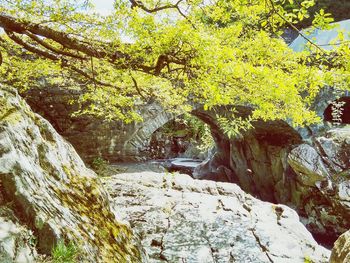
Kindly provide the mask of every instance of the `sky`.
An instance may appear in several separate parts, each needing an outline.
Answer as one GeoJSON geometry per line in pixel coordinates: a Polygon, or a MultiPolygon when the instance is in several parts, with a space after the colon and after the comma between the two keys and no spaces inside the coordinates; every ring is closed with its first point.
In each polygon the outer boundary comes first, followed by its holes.
{"type": "Polygon", "coordinates": [[[114,0],[90,0],[90,2],[94,5],[95,5],[97,11],[102,14],[108,14],[113,10],[113,6],[114,0]]]}
{"type": "MultiPolygon", "coordinates": [[[[331,43],[338,35],[339,31],[343,31],[345,34],[344,33],[345,40],[349,40],[350,38],[349,34],[350,30],[350,20],[346,20],[335,23],[333,23],[337,25],[334,29],[326,30],[321,30],[317,29],[309,35],[308,34],[308,38],[318,45],[327,50],[330,50],[334,48],[330,45],[327,44],[331,43]]],[[[307,41],[301,36],[297,36],[299,37],[295,39],[290,46],[293,50],[299,52],[303,50],[306,46],[307,41]]],[[[305,31],[302,32],[305,33],[305,31]]]]}

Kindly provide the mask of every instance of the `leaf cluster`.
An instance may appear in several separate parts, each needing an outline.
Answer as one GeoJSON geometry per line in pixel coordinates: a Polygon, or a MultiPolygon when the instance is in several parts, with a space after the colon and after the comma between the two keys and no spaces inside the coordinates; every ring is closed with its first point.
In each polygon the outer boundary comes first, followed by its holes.
{"type": "MultiPolygon", "coordinates": [[[[0,8],[0,25],[7,32],[1,36],[0,51],[3,55],[3,63],[0,69],[2,82],[19,87],[31,88],[37,86],[39,80],[58,85],[72,86],[83,91],[80,114],[94,114],[112,119],[119,119],[126,122],[141,121],[138,106],[154,101],[176,114],[180,114],[200,105],[209,110],[215,106],[236,105],[245,105],[253,108],[252,119],[290,119],[295,126],[313,123],[319,120],[310,106],[317,93],[326,85],[335,85],[342,90],[349,84],[349,48],[345,45],[338,45],[337,67],[328,64],[325,58],[328,52],[310,42],[308,51],[297,53],[293,52],[279,37],[282,28],[293,25],[310,16],[308,10],[315,2],[311,0],[297,1],[275,0],[215,0],[211,1],[197,0],[144,0],[140,1],[124,0],[115,0],[115,11],[106,17],[95,13],[87,1],[53,0],[6,1],[0,8]],[[317,63],[311,63],[310,57],[317,53],[317,63]]],[[[326,12],[320,10],[315,19],[315,26],[325,28],[331,20],[326,12]]]]}

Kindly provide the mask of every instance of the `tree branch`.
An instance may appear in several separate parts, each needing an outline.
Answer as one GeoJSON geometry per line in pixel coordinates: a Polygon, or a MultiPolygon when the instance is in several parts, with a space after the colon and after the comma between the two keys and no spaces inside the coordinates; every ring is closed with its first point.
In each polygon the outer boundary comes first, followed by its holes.
{"type": "Polygon", "coordinates": [[[186,19],[191,25],[194,29],[196,29],[195,25],[190,20],[181,10],[179,6],[179,4],[184,0],[179,0],[174,4],[170,4],[162,6],[152,8],[148,8],[139,0],[129,0],[129,1],[131,4],[131,8],[139,7],[140,8],[144,11],[148,13],[155,13],[163,10],[170,9],[176,9],[180,15],[186,19]]]}
{"type": "Polygon", "coordinates": [[[75,38],[70,37],[69,35],[63,32],[57,31],[48,27],[38,24],[34,24],[27,21],[23,21],[19,22],[16,18],[0,13],[0,26],[9,31],[15,32],[21,34],[25,34],[26,30],[32,33],[46,38],[51,39],[65,47],[69,49],[80,51],[88,56],[92,56],[98,58],[103,58],[107,56],[107,54],[105,51],[96,49],[82,42],[75,38]]]}
{"type": "Polygon", "coordinates": [[[305,35],[294,25],[290,22],[277,11],[274,4],[272,0],[268,0],[271,5],[272,8],[275,14],[276,14],[283,20],[294,30],[303,38],[308,42],[319,50],[323,53],[325,53],[325,50],[323,49],[312,41],[305,35]]]}
{"type": "Polygon", "coordinates": [[[154,13],[167,9],[178,9],[178,5],[184,0],[180,0],[175,4],[170,4],[158,7],[155,7],[151,9],[146,7],[142,2],[143,1],[137,0],[129,0],[129,1],[131,4],[131,8],[139,7],[140,8],[146,12],[149,13],[154,13]]]}
{"type": "Polygon", "coordinates": [[[87,73],[77,67],[73,65],[67,60],[61,57],[42,50],[27,43],[17,36],[12,32],[5,30],[6,33],[9,37],[11,39],[16,43],[22,46],[27,50],[31,52],[39,55],[48,59],[55,61],[61,61],[61,63],[62,67],[66,67],[72,70],[86,78],[94,82],[99,85],[103,86],[114,87],[116,87],[112,85],[95,79],[94,76],[91,76],[87,73]]]}
{"type": "Polygon", "coordinates": [[[23,47],[27,50],[31,52],[39,55],[46,58],[54,61],[58,61],[60,59],[55,55],[37,48],[27,43],[17,36],[16,35],[15,33],[6,29],[5,28],[5,33],[7,34],[9,38],[19,45],[23,47]]]}
{"type": "Polygon", "coordinates": [[[28,31],[23,32],[32,39],[47,49],[55,53],[66,56],[83,60],[86,60],[87,58],[78,54],[73,54],[73,53],[58,49],[47,43],[43,40],[37,36],[33,34],[28,31]]]}

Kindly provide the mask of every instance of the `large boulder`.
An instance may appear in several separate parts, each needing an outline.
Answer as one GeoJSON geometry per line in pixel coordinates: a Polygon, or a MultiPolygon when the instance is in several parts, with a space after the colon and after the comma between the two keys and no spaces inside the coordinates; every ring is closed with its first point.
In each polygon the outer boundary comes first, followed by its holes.
{"type": "Polygon", "coordinates": [[[152,262],[186,262],[197,263],[220,262],[288,262],[292,263],[305,262],[328,262],[329,251],[318,245],[310,234],[300,222],[297,213],[286,206],[263,202],[242,191],[237,185],[203,180],[194,180],[189,175],[174,174],[145,173],[121,174],[102,179],[110,194],[112,205],[122,219],[126,220],[140,235],[144,247],[148,253],[152,262]]]}
{"type": "Polygon", "coordinates": [[[50,123],[38,115],[33,113],[24,100],[20,98],[13,89],[1,86],[0,91],[0,178],[1,184],[0,191],[6,202],[11,202],[16,215],[33,231],[37,238],[39,252],[48,254],[56,243],[61,239],[74,242],[80,249],[82,261],[97,262],[140,262],[143,254],[133,238],[133,234],[129,228],[117,220],[109,205],[108,196],[101,184],[99,179],[91,170],[87,169],[82,161],[71,145],[64,140],[53,128],[50,123]]]}
{"type": "Polygon", "coordinates": [[[292,198],[291,202],[296,206],[300,214],[303,215],[303,221],[311,231],[322,239],[327,240],[335,240],[338,236],[346,231],[350,228],[350,127],[338,127],[325,132],[313,138],[314,145],[302,144],[294,148],[288,155],[288,162],[296,174],[295,178],[292,198]]]}

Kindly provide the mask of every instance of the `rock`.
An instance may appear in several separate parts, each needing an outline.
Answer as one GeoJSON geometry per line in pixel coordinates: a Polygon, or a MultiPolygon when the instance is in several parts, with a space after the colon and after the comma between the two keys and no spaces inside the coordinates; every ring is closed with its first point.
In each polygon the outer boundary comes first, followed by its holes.
{"type": "Polygon", "coordinates": [[[13,213],[8,207],[4,206],[0,206],[0,262],[7,263],[30,263],[35,261],[38,256],[35,246],[36,239],[31,230],[24,226],[19,223],[19,221],[13,213]]]}
{"type": "Polygon", "coordinates": [[[243,192],[237,185],[203,180],[194,180],[190,176],[178,174],[172,175],[145,172],[132,174],[121,174],[102,179],[111,197],[111,204],[123,220],[127,221],[140,236],[144,247],[148,253],[152,262],[183,262],[196,263],[217,262],[221,263],[232,262],[289,262],[294,263],[310,261],[315,262],[327,262],[330,252],[317,244],[311,235],[301,223],[295,211],[283,205],[276,205],[258,200],[243,192]]]}
{"type": "Polygon", "coordinates": [[[149,154],[148,149],[152,133],[174,118],[173,114],[165,112],[161,106],[154,103],[150,103],[146,105],[140,105],[138,108],[144,121],[142,122],[126,124],[120,121],[108,121],[98,117],[85,115],[75,116],[71,115],[79,109],[79,103],[71,103],[72,100],[77,101],[82,92],[75,89],[62,88],[49,86],[50,87],[29,90],[24,96],[34,111],[40,114],[52,124],[56,130],[70,142],[84,160],[90,162],[99,156],[111,162],[130,161],[141,161],[149,154]]]}
{"type": "Polygon", "coordinates": [[[349,230],[343,234],[339,237],[335,243],[331,254],[330,263],[343,263],[350,262],[350,230],[349,230]]]}
{"type": "Polygon", "coordinates": [[[162,166],[166,168],[167,171],[172,172],[179,172],[185,174],[192,175],[195,168],[203,161],[199,159],[183,158],[172,158],[174,159],[169,159],[164,161],[162,164],[162,166]]]}
{"type": "Polygon", "coordinates": [[[7,202],[12,202],[15,212],[28,227],[37,235],[39,253],[49,254],[53,246],[61,239],[73,241],[81,250],[81,259],[96,262],[140,262],[143,255],[142,251],[136,243],[131,231],[128,227],[116,220],[115,216],[109,206],[108,195],[103,188],[98,177],[91,170],[87,169],[82,161],[71,145],[64,140],[53,128],[48,122],[38,115],[33,113],[25,101],[18,96],[14,90],[1,85],[0,90],[0,178],[2,185],[1,194],[7,202]]]}
{"type": "Polygon", "coordinates": [[[257,121],[254,125],[254,129],[243,133],[235,138],[228,139],[217,124],[213,115],[209,122],[208,113],[198,116],[206,119],[209,123],[214,123],[211,127],[217,146],[217,151],[210,160],[204,162],[196,168],[193,174],[195,178],[236,183],[241,186],[243,190],[265,201],[285,204],[296,209],[307,227],[322,244],[332,247],[334,241],[343,233],[350,228],[350,144],[350,127],[342,126],[327,131],[317,130],[320,132],[309,138],[309,144],[301,140],[301,136],[286,123],[281,121],[267,122],[257,121]]]}
{"type": "MultiPolygon", "coordinates": [[[[299,145],[302,141],[300,135],[284,121],[270,121],[268,122],[258,121],[254,123],[254,128],[234,138],[228,139],[217,123],[210,126],[217,146],[217,151],[211,159],[196,168],[194,174],[196,178],[205,179],[217,178],[221,181],[236,183],[240,185],[242,189],[266,201],[287,203],[291,196],[291,176],[289,173],[287,160],[288,152],[292,149],[293,145],[299,145]],[[226,167],[225,172],[222,168],[219,172],[218,167],[226,167]]],[[[208,118],[209,112],[198,116],[201,118],[208,118]]],[[[213,123],[217,122],[215,114],[210,118],[213,123]]]]}
{"type": "Polygon", "coordinates": [[[298,177],[297,177],[301,184],[308,186],[314,187],[316,183],[329,179],[329,174],[321,158],[321,157],[313,147],[307,144],[301,144],[295,148],[289,153],[288,158],[288,162],[291,166],[294,171],[298,173],[298,177]]]}
{"type": "Polygon", "coordinates": [[[146,171],[159,172],[165,172],[166,170],[161,164],[161,162],[155,161],[148,161],[146,162],[129,162],[117,163],[113,163],[113,164],[109,166],[115,169],[113,170],[119,170],[113,174],[110,175],[113,175],[119,173],[133,173],[146,171]]]}
{"type": "Polygon", "coordinates": [[[328,165],[331,170],[333,175],[343,172],[350,169],[350,127],[346,127],[335,128],[327,131],[321,136],[316,137],[316,146],[318,146],[321,153],[323,157],[324,162],[328,165]]]}
{"type": "Polygon", "coordinates": [[[314,143],[313,146],[302,144],[293,149],[288,156],[288,162],[296,173],[295,183],[291,202],[297,208],[309,230],[319,237],[320,242],[323,240],[331,246],[333,241],[340,235],[350,228],[350,164],[349,160],[350,156],[350,128],[346,127],[342,127],[329,130],[324,133],[313,138],[314,143]]]}

